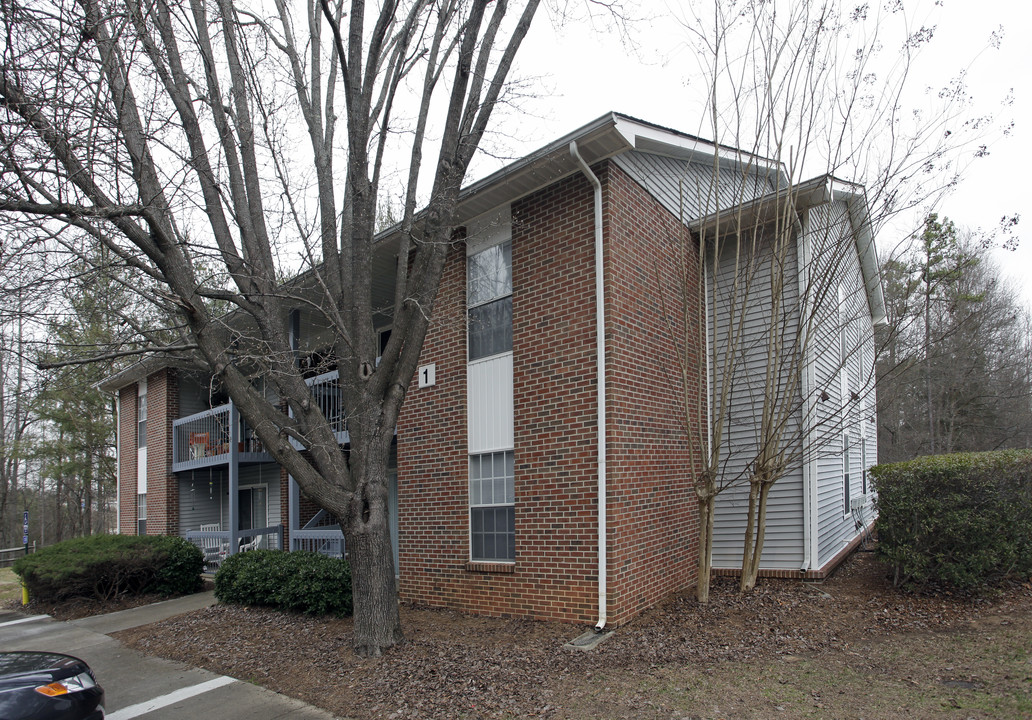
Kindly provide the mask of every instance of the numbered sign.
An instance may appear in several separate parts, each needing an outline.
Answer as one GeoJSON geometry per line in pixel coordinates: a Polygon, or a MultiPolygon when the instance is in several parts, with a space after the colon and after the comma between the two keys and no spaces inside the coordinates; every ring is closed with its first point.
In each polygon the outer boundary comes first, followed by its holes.
{"type": "Polygon", "coordinates": [[[435,373],[436,371],[436,367],[435,363],[432,363],[418,367],[418,387],[421,388],[429,387],[435,385],[436,381],[435,373]]]}

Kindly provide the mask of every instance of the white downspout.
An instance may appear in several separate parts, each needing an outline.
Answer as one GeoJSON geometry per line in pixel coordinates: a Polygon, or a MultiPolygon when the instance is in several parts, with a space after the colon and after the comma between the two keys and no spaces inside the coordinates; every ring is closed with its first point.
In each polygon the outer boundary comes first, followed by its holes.
{"type": "Polygon", "coordinates": [[[575,140],[569,146],[571,155],[594,188],[594,228],[597,356],[597,432],[598,454],[597,498],[598,508],[598,620],[594,628],[598,632],[603,631],[607,622],[607,583],[606,460],[607,451],[606,434],[605,311],[602,221],[602,194],[600,182],[580,155],[575,140]]]}
{"type": "Polygon", "coordinates": [[[112,393],[114,400],[116,415],[116,522],[114,534],[121,534],[121,524],[120,520],[121,512],[121,486],[122,438],[120,418],[121,414],[121,405],[120,392],[116,390],[112,393]]]}

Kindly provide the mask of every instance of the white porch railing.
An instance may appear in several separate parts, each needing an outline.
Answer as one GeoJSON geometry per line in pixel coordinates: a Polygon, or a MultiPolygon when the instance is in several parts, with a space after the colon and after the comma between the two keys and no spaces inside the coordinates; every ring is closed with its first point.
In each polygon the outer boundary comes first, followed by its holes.
{"type": "Polygon", "coordinates": [[[262,528],[237,531],[237,548],[233,548],[231,532],[214,529],[220,526],[215,525],[203,525],[199,531],[187,531],[186,539],[199,547],[204,555],[204,572],[216,572],[225,558],[236,553],[256,549],[283,549],[283,526],[279,525],[262,528]]]}
{"type": "Polygon", "coordinates": [[[345,554],[345,548],[344,537],[339,525],[325,510],[320,510],[305,526],[290,533],[290,551],[306,550],[337,558],[343,558],[345,554]]]}

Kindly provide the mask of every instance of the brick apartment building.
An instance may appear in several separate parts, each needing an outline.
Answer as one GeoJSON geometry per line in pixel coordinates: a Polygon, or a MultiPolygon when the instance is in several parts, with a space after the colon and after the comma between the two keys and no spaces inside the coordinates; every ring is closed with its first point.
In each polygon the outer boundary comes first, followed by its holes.
{"type": "MultiPolygon", "coordinates": [[[[609,114],[464,190],[458,213],[467,241],[456,245],[446,267],[430,333],[398,423],[391,493],[392,532],[401,599],[481,613],[618,625],[670,593],[694,584],[698,555],[698,517],[692,482],[702,466],[689,450],[685,427],[706,434],[707,407],[686,402],[672,337],[690,340],[684,354],[698,365],[697,396],[703,399],[716,379],[709,361],[718,326],[707,292],[680,292],[682,277],[702,277],[697,248],[712,213],[734,203],[753,203],[756,213],[782,206],[779,168],[750,159],[746,172],[738,151],[618,114],[609,114]],[[682,325],[710,317],[708,331],[682,325]],[[702,196],[728,196],[719,209],[702,196]]],[[[342,537],[333,519],[313,506],[264,451],[211,379],[156,358],[138,363],[102,384],[119,398],[119,531],[182,534],[201,544],[214,565],[229,547],[278,547],[342,553],[342,537]]],[[[810,452],[773,496],[764,566],[772,574],[818,577],[837,562],[857,538],[856,509],[865,507],[870,490],[848,474],[874,458],[873,399],[865,392],[842,440],[834,439],[834,451],[810,452]]],[[[872,244],[864,225],[862,193],[853,188],[832,192],[833,179],[821,178],[792,200],[802,222],[798,247],[822,251],[813,230],[820,215],[849,260],[829,281],[839,283],[840,305],[855,304],[860,319],[837,325],[814,342],[809,392],[828,398],[827,407],[847,407],[847,398],[866,388],[863,366],[871,356],[870,330],[883,313],[872,244]],[[847,324],[856,350],[837,365],[820,360],[837,346],[847,324]]],[[[721,507],[715,567],[734,567],[736,529],[741,523],[741,493],[730,492],[721,507]]],[[[327,417],[339,415],[332,371],[308,380],[327,417]]],[[[302,308],[295,317],[301,351],[316,353],[321,330],[302,308]]]]}

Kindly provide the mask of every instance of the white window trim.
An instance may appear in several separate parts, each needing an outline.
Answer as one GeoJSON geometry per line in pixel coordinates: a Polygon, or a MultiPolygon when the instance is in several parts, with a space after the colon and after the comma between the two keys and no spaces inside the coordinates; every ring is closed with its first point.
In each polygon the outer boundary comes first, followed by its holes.
{"type": "Polygon", "coordinates": [[[467,522],[469,526],[468,533],[468,551],[467,556],[470,563],[481,564],[498,564],[515,565],[516,559],[475,559],[473,555],[473,534],[471,513],[474,509],[487,508],[502,508],[511,507],[515,510],[517,506],[515,495],[515,447],[508,447],[467,454],[467,480],[466,484],[467,496],[467,522]],[[469,493],[469,459],[477,456],[494,454],[500,452],[512,452],[514,456],[513,463],[514,498],[512,503],[495,503],[472,505],[469,493]]]}

